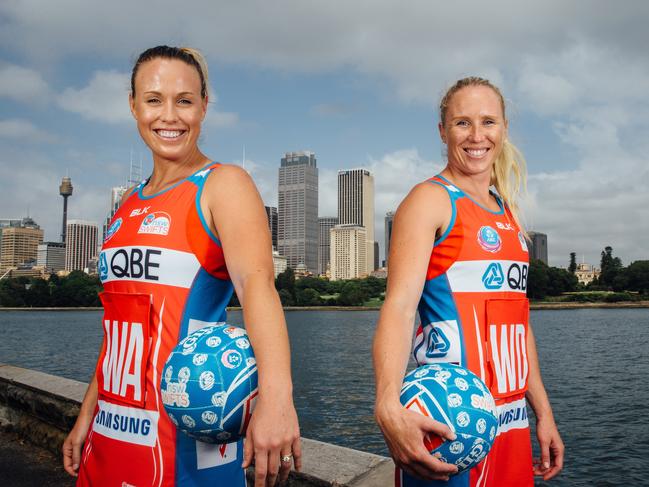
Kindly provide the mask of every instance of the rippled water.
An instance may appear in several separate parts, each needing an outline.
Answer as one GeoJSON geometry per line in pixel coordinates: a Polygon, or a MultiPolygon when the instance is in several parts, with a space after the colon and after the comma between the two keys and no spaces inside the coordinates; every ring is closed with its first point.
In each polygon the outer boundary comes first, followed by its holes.
{"type": "MultiPolygon", "coordinates": [[[[531,314],[545,383],[566,448],[566,466],[560,477],[546,485],[553,486],[648,486],[649,419],[646,409],[649,404],[649,310],[645,309],[534,310],[531,314]]],[[[371,341],[378,312],[372,311],[294,311],[286,313],[291,339],[295,400],[304,436],[380,454],[387,454],[382,438],[372,419],[373,395],[373,378],[370,353],[371,341]]],[[[0,312],[0,361],[80,380],[87,381],[91,375],[101,341],[100,312],[65,311],[57,312],[35,312],[0,312]]],[[[242,324],[241,313],[230,313],[230,322],[242,324]]]]}

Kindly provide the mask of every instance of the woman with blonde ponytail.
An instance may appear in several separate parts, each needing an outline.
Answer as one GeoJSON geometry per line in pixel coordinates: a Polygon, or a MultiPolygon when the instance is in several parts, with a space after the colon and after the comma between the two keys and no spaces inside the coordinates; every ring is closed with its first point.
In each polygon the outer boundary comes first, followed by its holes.
{"type": "Polygon", "coordinates": [[[562,470],[564,449],[541,377],[526,295],[529,258],[525,232],[520,223],[517,200],[527,184],[524,157],[509,140],[504,98],[496,86],[483,78],[469,77],[457,81],[446,93],[440,103],[439,134],[447,149],[447,165],[440,174],[414,187],[398,208],[394,221],[390,248],[388,285],[375,336],[373,353],[376,381],[375,415],[397,467],[396,486],[508,487],[533,487],[535,474],[548,481],[562,470]],[[489,455],[474,468],[456,476],[457,468],[429,454],[422,441],[428,435],[437,435],[446,441],[456,437],[450,426],[401,407],[399,393],[408,362],[414,317],[417,309],[421,318],[412,349],[412,358],[419,365],[443,362],[456,363],[471,370],[485,382],[495,399],[500,426],[489,455]],[[528,403],[534,411],[541,458],[533,462],[527,411],[528,403]]]}

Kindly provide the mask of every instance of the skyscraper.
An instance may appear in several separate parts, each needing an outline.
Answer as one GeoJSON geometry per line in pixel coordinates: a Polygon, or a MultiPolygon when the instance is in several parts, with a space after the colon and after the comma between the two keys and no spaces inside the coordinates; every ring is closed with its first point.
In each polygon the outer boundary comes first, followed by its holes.
{"type": "Polygon", "coordinates": [[[318,261],[318,275],[325,274],[330,262],[330,231],[338,222],[338,217],[321,217],[318,219],[319,227],[318,261]]]}
{"type": "Polygon", "coordinates": [[[0,271],[5,271],[25,263],[36,263],[38,245],[43,242],[43,231],[31,218],[27,217],[20,220],[9,220],[9,225],[2,228],[2,238],[0,242],[0,271]]]}
{"type": "Polygon", "coordinates": [[[391,211],[388,211],[385,216],[385,248],[384,246],[385,258],[384,265],[387,266],[388,264],[388,258],[389,254],[390,242],[392,231],[393,221],[395,213],[391,211]]]}
{"type": "Polygon", "coordinates": [[[337,225],[330,230],[330,262],[331,280],[350,279],[366,277],[369,273],[368,266],[368,260],[366,254],[368,247],[366,237],[367,232],[365,227],[351,224],[349,225],[337,225]]]}
{"type": "Polygon", "coordinates": [[[268,221],[270,233],[271,233],[272,245],[273,250],[277,250],[278,238],[278,212],[276,207],[265,206],[266,213],[268,221]]]}
{"type": "Polygon", "coordinates": [[[44,242],[38,245],[37,252],[37,266],[42,267],[46,273],[54,273],[63,270],[65,267],[65,244],[62,242],[44,242]]]}
{"type": "Polygon", "coordinates": [[[67,225],[65,270],[69,271],[78,270],[82,271],[87,267],[90,260],[97,256],[97,251],[98,229],[95,223],[79,220],[69,220],[67,225]]]}
{"type": "Polygon", "coordinates": [[[364,227],[366,231],[366,237],[367,249],[365,253],[367,260],[366,268],[368,273],[374,269],[374,179],[370,172],[364,169],[338,170],[338,219],[339,225],[355,225],[364,227]]]}
{"type": "Polygon", "coordinates": [[[311,152],[287,152],[281,160],[281,165],[279,169],[278,194],[278,220],[277,245],[279,253],[287,258],[287,265],[294,269],[302,262],[310,272],[317,272],[318,240],[318,173],[315,154],[311,152]]]}
{"type": "Polygon", "coordinates": [[[531,241],[531,245],[529,249],[529,255],[530,261],[533,259],[540,260],[547,265],[548,263],[548,254],[547,235],[543,233],[531,231],[528,234],[531,241]]]}

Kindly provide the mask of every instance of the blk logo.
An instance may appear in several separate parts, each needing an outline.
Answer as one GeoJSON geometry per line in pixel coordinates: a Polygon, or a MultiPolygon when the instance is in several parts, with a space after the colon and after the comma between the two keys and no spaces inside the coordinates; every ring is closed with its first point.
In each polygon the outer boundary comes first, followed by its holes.
{"type": "Polygon", "coordinates": [[[492,262],[487,268],[485,272],[482,277],[482,281],[486,289],[500,289],[504,282],[504,273],[502,267],[500,263],[492,262]]]}

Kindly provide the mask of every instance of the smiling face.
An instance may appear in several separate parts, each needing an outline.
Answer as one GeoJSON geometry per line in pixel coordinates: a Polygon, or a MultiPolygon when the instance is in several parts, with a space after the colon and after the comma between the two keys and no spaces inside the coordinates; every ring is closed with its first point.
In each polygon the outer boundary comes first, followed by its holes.
{"type": "Polygon", "coordinates": [[[135,96],[130,97],[131,111],[137,122],[138,129],[143,140],[152,151],[155,158],[171,161],[187,161],[198,151],[197,144],[202,122],[205,117],[208,99],[201,97],[201,79],[196,68],[178,59],[156,58],[144,63],[139,67],[135,80],[135,96]]]}
{"type": "Polygon", "coordinates": [[[454,93],[448,102],[445,115],[445,120],[439,123],[440,136],[448,149],[448,162],[449,166],[467,176],[490,174],[494,163],[501,151],[507,132],[507,122],[504,115],[500,96],[488,86],[467,86],[454,93]]]}

